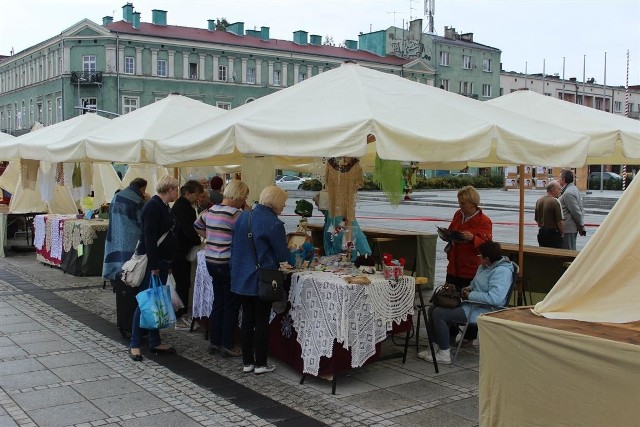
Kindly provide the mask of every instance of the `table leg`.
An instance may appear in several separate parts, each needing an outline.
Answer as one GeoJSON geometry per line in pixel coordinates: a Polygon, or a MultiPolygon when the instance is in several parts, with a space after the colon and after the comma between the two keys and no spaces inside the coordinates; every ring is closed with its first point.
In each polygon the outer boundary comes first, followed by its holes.
{"type": "Polygon", "coordinates": [[[439,373],[438,365],[436,360],[435,353],[433,346],[433,344],[430,338],[430,334],[428,324],[428,320],[427,316],[426,307],[423,305],[421,309],[424,319],[425,327],[429,344],[429,346],[432,357],[435,373],[439,373]]]}

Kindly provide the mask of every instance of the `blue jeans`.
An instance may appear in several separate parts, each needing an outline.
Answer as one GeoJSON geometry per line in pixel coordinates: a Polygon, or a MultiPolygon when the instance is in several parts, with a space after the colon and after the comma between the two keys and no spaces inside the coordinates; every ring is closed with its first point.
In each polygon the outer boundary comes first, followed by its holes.
{"type": "Polygon", "coordinates": [[[466,315],[462,307],[450,308],[437,307],[431,306],[428,313],[429,317],[427,324],[430,329],[429,332],[430,341],[437,343],[440,349],[447,350],[450,346],[450,335],[449,322],[466,322],[466,315]]]}
{"type": "MultiPolygon", "coordinates": [[[[132,330],[130,344],[130,348],[140,348],[142,333],[142,328],[140,328],[140,310],[137,306],[133,317],[132,330]]],[[[155,348],[161,344],[159,329],[150,329],[148,339],[150,348],[155,348]]],[[[159,276],[162,283],[166,283],[168,275],[169,261],[160,260],[160,269],[159,276]]],[[[140,286],[140,291],[146,290],[149,286],[151,274],[151,270],[147,270],[140,286]]]]}
{"type": "Polygon", "coordinates": [[[207,263],[207,270],[212,278],[214,298],[211,314],[209,318],[209,322],[210,344],[217,346],[222,346],[228,349],[233,348],[233,340],[234,332],[238,321],[239,303],[239,297],[231,291],[231,280],[229,264],[223,264],[207,263]]]}

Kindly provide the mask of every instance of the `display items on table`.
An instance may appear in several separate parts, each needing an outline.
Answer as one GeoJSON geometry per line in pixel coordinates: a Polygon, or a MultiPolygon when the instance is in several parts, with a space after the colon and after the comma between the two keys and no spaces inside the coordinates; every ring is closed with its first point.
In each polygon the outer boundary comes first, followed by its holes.
{"type": "Polygon", "coordinates": [[[404,272],[405,260],[404,258],[394,259],[392,255],[388,253],[382,254],[383,267],[383,271],[385,279],[392,280],[397,280],[403,276],[404,272]]]}

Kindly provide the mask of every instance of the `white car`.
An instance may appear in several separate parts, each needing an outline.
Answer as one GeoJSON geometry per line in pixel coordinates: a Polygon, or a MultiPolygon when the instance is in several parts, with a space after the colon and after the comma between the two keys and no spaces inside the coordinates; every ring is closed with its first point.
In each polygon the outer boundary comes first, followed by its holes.
{"type": "Polygon", "coordinates": [[[285,175],[275,181],[275,185],[285,190],[297,190],[302,183],[307,179],[296,176],[285,175]]]}

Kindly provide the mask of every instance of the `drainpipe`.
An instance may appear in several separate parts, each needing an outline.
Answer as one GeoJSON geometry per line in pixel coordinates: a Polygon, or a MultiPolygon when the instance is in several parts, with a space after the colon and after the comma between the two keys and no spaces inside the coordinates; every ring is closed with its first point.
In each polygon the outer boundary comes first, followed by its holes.
{"type": "MultiPolygon", "coordinates": [[[[62,114],[62,118],[63,122],[66,118],[65,113],[65,107],[64,86],[64,73],[60,72],[61,92],[62,114]]],[[[62,62],[64,65],[64,37],[62,37],[61,42],[62,62]]],[[[54,67],[59,67],[59,62],[58,64],[54,64],[54,67]]],[[[37,102],[36,104],[36,109],[37,107],[37,102]]]]}
{"type": "Polygon", "coordinates": [[[120,113],[120,84],[119,61],[119,34],[116,33],[116,80],[117,88],[116,92],[117,96],[116,103],[116,111],[119,115],[120,113]]]}

